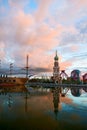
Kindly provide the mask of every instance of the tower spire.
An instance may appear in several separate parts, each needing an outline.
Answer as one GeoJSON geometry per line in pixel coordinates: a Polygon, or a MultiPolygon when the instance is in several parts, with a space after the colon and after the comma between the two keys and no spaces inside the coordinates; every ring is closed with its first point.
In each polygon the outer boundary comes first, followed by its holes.
{"type": "Polygon", "coordinates": [[[54,59],[54,60],[58,60],[57,51],[56,49],[56,53],[54,59]]]}
{"type": "Polygon", "coordinates": [[[57,54],[57,49],[56,51],[56,56],[57,54]]]}

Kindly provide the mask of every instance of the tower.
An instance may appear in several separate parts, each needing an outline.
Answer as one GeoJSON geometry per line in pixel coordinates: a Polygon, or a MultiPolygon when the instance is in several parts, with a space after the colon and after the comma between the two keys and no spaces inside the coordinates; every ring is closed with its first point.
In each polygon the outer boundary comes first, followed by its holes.
{"type": "Polygon", "coordinates": [[[26,79],[28,76],[28,72],[29,68],[28,63],[28,56],[27,54],[26,65],[26,79]]]}
{"type": "Polygon", "coordinates": [[[53,73],[53,78],[55,81],[56,82],[60,83],[59,82],[60,76],[59,70],[59,66],[58,59],[57,52],[56,50],[56,54],[54,58],[54,62],[53,73]]]}

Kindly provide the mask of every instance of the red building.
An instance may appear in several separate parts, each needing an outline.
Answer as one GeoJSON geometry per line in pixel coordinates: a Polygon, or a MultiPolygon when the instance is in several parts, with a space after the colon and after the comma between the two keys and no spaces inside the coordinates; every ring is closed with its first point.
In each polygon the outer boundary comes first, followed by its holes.
{"type": "Polygon", "coordinates": [[[83,76],[83,83],[87,83],[87,74],[86,72],[83,76]]]}

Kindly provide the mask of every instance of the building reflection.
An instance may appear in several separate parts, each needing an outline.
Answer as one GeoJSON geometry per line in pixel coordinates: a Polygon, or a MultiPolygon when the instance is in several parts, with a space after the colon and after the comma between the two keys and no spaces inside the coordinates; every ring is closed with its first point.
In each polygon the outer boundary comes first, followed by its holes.
{"type": "Polygon", "coordinates": [[[53,98],[54,110],[55,116],[57,120],[57,115],[59,111],[60,98],[60,88],[55,88],[53,91],[53,98]]]}

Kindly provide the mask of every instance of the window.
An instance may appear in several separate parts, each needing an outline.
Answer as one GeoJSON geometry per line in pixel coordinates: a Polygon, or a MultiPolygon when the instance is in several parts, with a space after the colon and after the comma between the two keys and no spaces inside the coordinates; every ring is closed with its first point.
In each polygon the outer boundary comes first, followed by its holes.
{"type": "Polygon", "coordinates": [[[16,80],[13,80],[13,82],[16,82],[16,80]]]}

